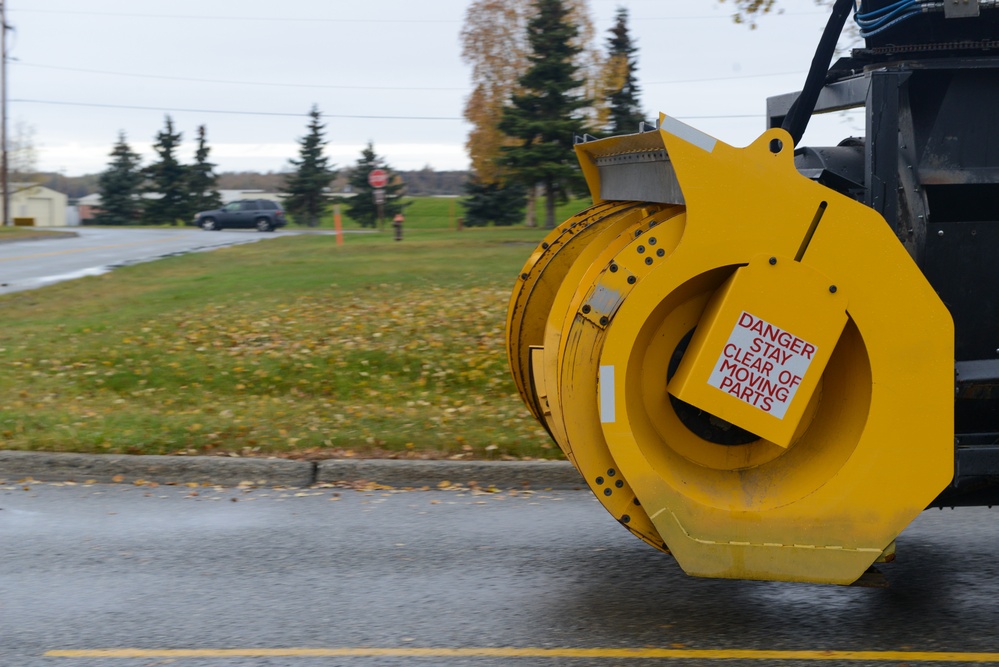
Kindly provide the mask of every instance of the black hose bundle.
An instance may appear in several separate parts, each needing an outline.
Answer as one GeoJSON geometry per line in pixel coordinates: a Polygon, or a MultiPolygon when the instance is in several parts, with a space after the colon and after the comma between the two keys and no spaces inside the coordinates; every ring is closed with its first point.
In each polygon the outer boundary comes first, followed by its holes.
{"type": "Polygon", "coordinates": [[[816,50],[803,88],[798,98],[792,105],[782,124],[782,128],[790,133],[795,146],[800,142],[816,104],[834,55],[839,37],[854,5],[854,0],[836,0],[830,16],[816,50]]]}

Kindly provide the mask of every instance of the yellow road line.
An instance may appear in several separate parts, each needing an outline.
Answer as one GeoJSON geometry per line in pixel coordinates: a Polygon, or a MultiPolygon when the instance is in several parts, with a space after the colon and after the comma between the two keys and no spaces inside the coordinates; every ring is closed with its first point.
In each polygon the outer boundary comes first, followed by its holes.
{"type": "Polygon", "coordinates": [[[638,648],[634,649],[591,648],[353,648],[215,649],[174,649],[152,650],[131,648],[83,650],[53,650],[45,653],[44,657],[87,658],[261,658],[284,657],[365,657],[439,658],[452,657],[479,658],[579,658],[602,659],[679,659],[772,661],[777,660],[881,662],[964,662],[999,663],[999,652],[851,651],[787,650],[713,650],[638,648]]]}

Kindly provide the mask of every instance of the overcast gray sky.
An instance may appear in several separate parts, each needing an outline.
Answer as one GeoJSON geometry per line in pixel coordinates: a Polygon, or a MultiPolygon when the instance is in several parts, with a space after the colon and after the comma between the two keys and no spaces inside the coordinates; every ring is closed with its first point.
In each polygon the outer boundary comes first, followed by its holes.
{"type": "MultiPolygon", "coordinates": [[[[460,60],[459,34],[469,0],[285,0],[281,3],[245,0],[8,0],[9,106],[10,128],[19,122],[34,127],[40,169],[75,175],[102,171],[120,129],[147,161],[153,138],[169,113],[184,136],[183,160],[190,159],[196,127],[205,123],[217,170],[280,171],[297,155],[297,139],[304,134],[307,113],[314,102],[326,116],[329,155],[338,166],[352,165],[368,140],[396,169],[464,169],[469,164],[463,146],[469,128],[460,118],[470,86],[469,69],[460,60]]],[[[763,17],[755,31],[731,22],[731,6],[711,0],[589,0],[602,47],[618,6],[629,7],[632,35],[637,40],[643,105],[652,116],[661,110],[733,145],[747,145],[762,131],[766,96],[799,90],[827,14],[814,0],[782,0],[783,14],[763,17]]],[[[836,114],[815,125],[804,141],[813,145],[830,144],[859,131],[856,118],[836,114]]]]}

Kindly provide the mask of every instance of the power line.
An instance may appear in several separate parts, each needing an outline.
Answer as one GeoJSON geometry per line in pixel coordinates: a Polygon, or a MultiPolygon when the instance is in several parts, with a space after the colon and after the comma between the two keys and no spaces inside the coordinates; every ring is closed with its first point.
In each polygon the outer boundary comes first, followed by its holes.
{"type": "MultiPolygon", "coordinates": [[[[353,19],[347,18],[251,17],[243,16],[161,14],[150,14],[119,12],[103,12],[72,10],[58,10],[19,8],[10,10],[11,12],[127,18],[232,21],[334,23],[416,24],[459,24],[464,22],[459,19],[414,19],[368,18],[353,19]]],[[[687,16],[637,17],[630,20],[636,23],[648,21],[728,20],[732,20],[732,14],[713,14],[715,15],[687,16]]],[[[779,12],[779,16],[807,16],[826,15],[827,12],[818,11],[814,12],[779,12]]]]}
{"type": "Polygon", "coordinates": [[[96,74],[151,79],[208,83],[243,85],[325,89],[407,91],[465,91],[467,88],[445,87],[405,87],[334,85],[328,84],[302,84],[278,82],[261,82],[230,80],[197,78],[162,75],[132,73],[47,65],[15,61],[14,64],[23,67],[96,74]]]}
{"type": "MultiPolygon", "coordinates": [[[[198,109],[142,106],[76,102],[66,101],[29,99],[10,99],[9,102],[22,103],[121,109],[166,112],[200,113],[284,117],[307,117],[309,113],[266,112],[256,111],[198,109]]],[[[322,113],[321,116],[326,118],[349,119],[394,120],[459,121],[465,120],[458,117],[426,116],[399,116],[332,114],[322,113]]]]}
{"type": "MultiPolygon", "coordinates": [[[[91,103],[50,100],[40,100],[19,98],[8,100],[15,103],[24,103],[121,109],[166,112],[201,113],[260,116],[281,117],[308,117],[308,113],[267,112],[257,111],[196,109],[91,103]]],[[[322,113],[321,117],[339,119],[394,120],[458,121],[463,121],[463,118],[455,117],[431,116],[396,116],[332,114],[322,113]]],[[[688,115],[676,114],[675,118],[692,120],[715,119],[735,119],[748,118],[761,119],[764,115],[757,113],[752,114],[704,115],[688,115]]]]}
{"type": "MultiPolygon", "coordinates": [[[[222,84],[327,89],[422,91],[466,91],[468,87],[402,87],[380,86],[358,86],[323,84],[301,84],[277,82],[263,82],[185,77],[164,75],[146,74],[68,67],[14,61],[11,63],[21,67],[37,68],[53,70],[150,79],[222,84]]],[[[796,75],[805,76],[801,71],[785,72],[688,79],[680,79],[661,81],[641,82],[643,86],[691,83],[701,83],[721,81],[796,75]]]]}
{"type": "Polygon", "coordinates": [[[693,79],[683,79],[662,81],[646,82],[640,82],[642,86],[657,85],[692,83],[699,83],[756,78],[762,78],[782,76],[796,75],[804,77],[805,72],[799,71],[746,75],[734,75],[721,77],[717,77],[693,79]]]}
{"type": "Polygon", "coordinates": [[[56,10],[20,8],[12,11],[20,13],[33,13],[131,18],[173,19],[188,20],[237,21],[283,22],[334,23],[436,23],[455,24],[463,22],[457,19],[401,19],[383,18],[369,19],[321,18],[309,17],[305,18],[287,17],[261,17],[239,16],[160,14],[148,14],[121,12],[103,12],[72,10],[56,10]]]}

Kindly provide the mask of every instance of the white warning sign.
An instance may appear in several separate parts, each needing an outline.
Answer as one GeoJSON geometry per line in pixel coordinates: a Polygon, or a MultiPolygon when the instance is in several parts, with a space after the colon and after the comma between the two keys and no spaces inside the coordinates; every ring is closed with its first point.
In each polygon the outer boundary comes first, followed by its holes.
{"type": "Polygon", "coordinates": [[[709,384],[769,414],[782,419],[815,355],[816,347],[791,333],[743,311],[708,381],[709,384]]]}

